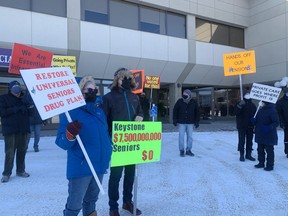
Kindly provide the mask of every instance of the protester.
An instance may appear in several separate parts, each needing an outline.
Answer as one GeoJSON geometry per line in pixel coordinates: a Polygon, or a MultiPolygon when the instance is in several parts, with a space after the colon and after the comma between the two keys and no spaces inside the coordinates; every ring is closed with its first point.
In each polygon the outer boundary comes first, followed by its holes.
{"type": "Polygon", "coordinates": [[[28,149],[29,144],[31,136],[32,130],[34,133],[34,139],[33,148],[35,152],[39,152],[39,144],[41,132],[41,129],[42,125],[46,125],[47,121],[43,121],[34,103],[32,110],[31,108],[30,123],[30,133],[28,134],[27,145],[26,149],[28,149]]]}
{"type": "Polygon", "coordinates": [[[26,178],[30,176],[25,170],[25,166],[26,146],[28,134],[30,132],[29,117],[29,110],[30,104],[26,101],[19,82],[15,80],[9,83],[8,88],[8,93],[0,96],[0,113],[2,129],[2,133],[4,137],[5,147],[5,161],[3,175],[1,182],[8,182],[12,173],[14,162],[14,158],[16,153],[16,175],[22,177],[26,178]]]}
{"type": "Polygon", "coordinates": [[[83,216],[96,216],[96,202],[98,199],[99,189],[86,160],[76,137],[79,134],[85,148],[97,175],[100,182],[102,182],[103,177],[109,167],[109,163],[111,158],[112,148],[112,144],[111,139],[108,133],[108,128],[105,115],[102,109],[98,106],[95,103],[97,95],[97,89],[93,77],[89,76],[85,76],[80,81],[79,85],[86,103],[84,106],[68,111],[73,121],[74,122],[68,123],[66,116],[63,114],[60,115],[60,124],[56,140],[56,144],[63,149],[67,151],[67,167],[68,191],[67,203],[63,212],[64,216],[78,215],[82,207],[83,216]]]}
{"type": "Polygon", "coordinates": [[[146,97],[145,92],[142,92],[139,96],[140,102],[143,112],[144,117],[143,121],[149,121],[149,113],[150,105],[149,101],[146,97]]]}
{"type": "Polygon", "coordinates": [[[284,95],[281,99],[277,101],[276,106],[277,111],[279,116],[280,122],[280,126],[284,131],[284,152],[287,156],[288,159],[288,87],[285,87],[283,90],[284,95]]]}
{"type": "Polygon", "coordinates": [[[193,136],[192,138],[193,130],[193,123],[195,128],[199,127],[200,116],[199,111],[199,107],[196,101],[197,100],[192,99],[192,93],[189,89],[185,89],[183,93],[182,98],[178,99],[173,109],[173,125],[175,126],[180,125],[178,126],[179,132],[179,146],[180,156],[183,157],[185,156],[185,149],[184,140],[185,132],[187,137],[186,155],[193,156],[194,156],[194,153],[192,153],[192,148],[193,136]]]}
{"type": "Polygon", "coordinates": [[[242,100],[236,104],[235,108],[237,131],[238,129],[238,150],[240,153],[240,161],[245,161],[245,158],[252,161],[255,161],[255,158],[250,154],[252,154],[253,138],[254,125],[251,121],[251,118],[253,118],[255,114],[257,109],[255,105],[251,100],[249,91],[247,91],[244,95],[244,100],[242,100]],[[246,142],[246,154],[244,159],[245,145],[245,140],[246,142]]]}
{"type": "Polygon", "coordinates": [[[255,141],[258,145],[257,151],[258,153],[258,159],[259,163],[254,167],[256,168],[264,168],[264,170],[269,171],[273,170],[274,168],[274,157],[275,159],[274,150],[274,145],[277,145],[278,139],[277,131],[277,127],[279,124],[279,120],[275,105],[267,102],[263,102],[263,105],[261,109],[259,109],[258,114],[257,112],[256,118],[253,118],[253,122],[255,122],[255,141]],[[266,167],[265,164],[265,151],[267,155],[266,162],[266,167]]]}
{"type": "MultiPolygon", "coordinates": [[[[138,96],[131,92],[136,86],[135,80],[132,73],[126,68],[121,68],[115,72],[114,77],[113,83],[110,87],[111,91],[103,96],[103,108],[107,116],[107,118],[110,134],[112,133],[112,121],[143,121],[143,115],[141,107],[138,96]]],[[[135,173],[135,165],[127,165],[123,166],[111,167],[110,171],[110,175],[108,188],[109,202],[110,212],[110,216],[119,216],[118,202],[119,196],[119,183],[124,169],[123,198],[123,203],[122,208],[128,211],[133,214],[134,206],[132,200],[132,193],[134,181],[135,173]]],[[[138,209],[136,209],[136,214],[141,216],[141,211],[138,209]]]]}

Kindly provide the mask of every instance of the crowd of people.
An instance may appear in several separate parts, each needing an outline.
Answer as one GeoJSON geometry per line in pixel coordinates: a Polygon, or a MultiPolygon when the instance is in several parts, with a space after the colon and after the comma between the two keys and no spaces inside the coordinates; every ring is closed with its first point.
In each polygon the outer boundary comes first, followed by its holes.
{"type": "MultiPolygon", "coordinates": [[[[121,68],[114,73],[114,79],[110,87],[110,92],[101,97],[98,91],[95,80],[92,76],[84,76],[79,82],[79,87],[85,100],[85,105],[69,111],[72,121],[68,119],[66,113],[59,116],[60,122],[55,143],[67,152],[67,159],[66,176],[68,180],[68,196],[63,212],[63,216],[77,216],[81,210],[84,216],[97,216],[96,205],[102,181],[109,168],[110,174],[108,183],[109,211],[109,216],[119,216],[119,185],[123,173],[122,209],[126,210],[132,214],[141,215],[142,211],[133,204],[133,191],[136,168],[136,164],[114,167],[110,167],[113,143],[111,138],[113,121],[148,121],[150,104],[144,93],[137,95],[131,92],[137,87],[132,73],[127,68],[121,68]],[[96,175],[92,172],[94,168],[96,175]]],[[[284,131],[284,153],[288,156],[288,87],[283,88],[284,96],[275,104],[261,101],[259,112],[251,100],[249,91],[245,92],[242,99],[235,106],[236,122],[238,133],[238,150],[240,154],[239,160],[244,163],[245,159],[253,161],[257,160],[252,156],[253,146],[253,136],[257,144],[258,162],[255,167],[270,171],[274,169],[274,145],[278,144],[277,128],[279,124],[284,131]]],[[[5,146],[5,161],[1,182],[5,183],[9,181],[14,164],[14,159],[16,154],[16,175],[25,178],[30,177],[25,168],[25,158],[30,138],[30,133],[34,131],[34,142],[33,147],[35,152],[39,152],[39,145],[41,125],[46,123],[41,118],[30,96],[24,93],[19,82],[13,81],[8,84],[8,93],[0,96],[0,114],[5,146]]],[[[176,101],[173,110],[173,125],[178,127],[179,133],[178,144],[181,157],[194,156],[192,151],[193,143],[193,129],[199,127],[200,117],[199,106],[196,100],[192,98],[192,92],[188,89],[184,89],[181,98],[176,101]],[[186,133],[186,145],[184,143],[186,133]]]]}

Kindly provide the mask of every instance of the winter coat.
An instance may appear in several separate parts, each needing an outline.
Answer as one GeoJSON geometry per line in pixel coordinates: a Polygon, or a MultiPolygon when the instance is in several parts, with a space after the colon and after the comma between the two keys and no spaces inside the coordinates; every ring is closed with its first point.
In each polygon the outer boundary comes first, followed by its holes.
{"type": "Polygon", "coordinates": [[[197,103],[194,99],[191,99],[188,103],[184,102],[183,98],[180,98],[176,103],[173,109],[173,121],[174,123],[185,124],[195,124],[195,123],[199,124],[200,118],[199,107],[197,103]]]}
{"type": "Polygon", "coordinates": [[[30,112],[29,105],[25,100],[25,99],[22,92],[20,97],[19,98],[8,92],[8,94],[1,95],[0,98],[0,115],[1,119],[2,131],[3,136],[19,133],[26,133],[30,132],[30,127],[29,118],[30,112]]]}
{"type": "Polygon", "coordinates": [[[272,145],[277,145],[278,140],[277,131],[277,127],[279,124],[279,120],[277,112],[274,104],[270,104],[266,103],[265,106],[260,109],[259,110],[256,116],[255,129],[255,142],[259,144],[272,145]]]}
{"type": "MultiPolygon", "coordinates": [[[[90,159],[93,166],[97,174],[104,174],[108,168],[111,157],[112,151],[112,145],[111,138],[108,133],[107,121],[104,113],[102,109],[98,106],[93,103],[87,103],[86,105],[76,109],[69,111],[72,121],[78,120],[82,125],[79,135],[90,159]]],[[[67,151],[67,179],[73,178],[77,178],[87,176],[91,176],[92,173],[87,162],[78,142],[76,138],[74,141],[69,141],[66,137],[66,127],[68,122],[66,117],[63,113],[60,116],[60,123],[57,136],[55,141],[57,145],[67,151]]]]}
{"type": "Polygon", "coordinates": [[[118,87],[114,87],[110,92],[103,96],[103,103],[102,107],[107,117],[107,119],[110,135],[112,132],[112,122],[115,121],[134,121],[136,116],[140,116],[143,117],[143,113],[138,96],[131,92],[118,87]]]}
{"type": "Polygon", "coordinates": [[[239,105],[239,101],[236,105],[234,109],[235,111],[236,119],[236,123],[237,129],[243,129],[254,128],[254,124],[251,121],[251,120],[254,116],[256,112],[256,108],[257,109],[254,103],[250,100],[244,99],[245,103],[245,105],[241,106],[239,105]]]}
{"type": "Polygon", "coordinates": [[[288,128],[288,98],[285,94],[281,99],[277,101],[276,106],[277,111],[279,116],[280,124],[283,127],[288,128]]]}

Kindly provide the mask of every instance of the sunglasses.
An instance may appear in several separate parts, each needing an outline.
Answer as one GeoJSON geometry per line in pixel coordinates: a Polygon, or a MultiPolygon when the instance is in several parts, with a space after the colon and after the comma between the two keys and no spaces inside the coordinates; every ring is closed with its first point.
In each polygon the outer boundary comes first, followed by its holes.
{"type": "Polygon", "coordinates": [[[98,93],[98,89],[96,88],[94,89],[90,88],[86,88],[82,90],[84,90],[84,93],[93,93],[97,94],[98,93]],[[87,90],[87,91],[86,92],[86,90],[87,90]]]}

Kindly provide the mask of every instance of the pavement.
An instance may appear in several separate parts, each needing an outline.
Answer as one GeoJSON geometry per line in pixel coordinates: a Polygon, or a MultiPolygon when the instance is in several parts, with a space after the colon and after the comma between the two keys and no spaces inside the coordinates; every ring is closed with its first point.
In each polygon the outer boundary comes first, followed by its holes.
{"type": "MultiPolygon", "coordinates": [[[[230,118],[228,119],[220,119],[208,120],[201,120],[198,128],[193,130],[196,132],[200,132],[225,131],[233,131],[237,130],[236,127],[236,122],[235,118],[230,118]]],[[[49,124],[47,125],[42,127],[41,134],[42,137],[49,136],[56,136],[58,127],[58,124],[49,124]]],[[[163,123],[162,126],[162,132],[178,132],[178,127],[176,127],[172,124],[168,123],[163,123]]],[[[1,131],[1,126],[0,128],[0,139],[4,139],[3,138],[1,131]]]]}

